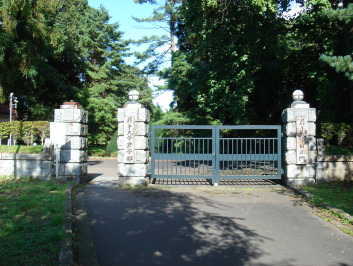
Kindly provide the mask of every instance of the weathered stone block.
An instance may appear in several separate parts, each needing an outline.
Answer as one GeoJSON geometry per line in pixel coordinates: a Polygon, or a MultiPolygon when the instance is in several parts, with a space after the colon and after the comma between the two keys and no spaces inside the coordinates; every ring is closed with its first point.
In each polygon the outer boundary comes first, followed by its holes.
{"type": "Polygon", "coordinates": [[[87,152],[82,150],[61,150],[60,153],[60,162],[63,162],[68,163],[66,162],[73,163],[86,162],[87,160],[87,152]]]}
{"type": "Polygon", "coordinates": [[[317,144],[316,137],[314,136],[307,136],[305,139],[306,144],[308,144],[309,151],[317,151],[317,144]]]}
{"type": "Polygon", "coordinates": [[[87,163],[61,163],[59,167],[59,175],[62,176],[83,176],[87,174],[87,163]]]}
{"type": "Polygon", "coordinates": [[[121,177],[143,177],[147,175],[147,164],[130,164],[118,163],[118,176],[121,177]]]}
{"type": "Polygon", "coordinates": [[[119,123],[125,121],[126,117],[131,116],[133,116],[136,122],[148,122],[150,119],[150,114],[148,110],[140,104],[136,103],[128,103],[130,104],[126,104],[124,108],[119,108],[117,114],[117,119],[119,123]]]}
{"type": "Polygon", "coordinates": [[[55,111],[54,118],[55,122],[75,122],[87,124],[88,120],[88,112],[82,109],[75,109],[71,108],[69,109],[56,109],[55,111]]]}
{"type": "Polygon", "coordinates": [[[314,178],[315,176],[315,166],[313,165],[296,165],[292,164],[294,165],[287,165],[287,169],[286,170],[287,174],[287,178],[290,179],[299,178],[297,179],[314,178]]]}
{"type": "MultiPolygon", "coordinates": [[[[297,148],[297,142],[296,137],[285,137],[283,141],[284,149],[287,150],[296,150],[297,148]]],[[[307,136],[305,139],[305,144],[307,144],[310,151],[316,151],[316,138],[313,136],[307,136]]]]}
{"type": "Polygon", "coordinates": [[[53,145],[59,145],[59,146],[63,145],[66,141],[66,127],[65,123],[56,122],[52,122],[51,124],[50,122],[50,143],[53,145]]]}
{"type": "Polygon", "coordinates": [[[16,170],[16,175],[24,177],[28,176],[33,177],[43,177],[50,176],[51,174],[51,161],[37,161],[23,160],[17,165],[16,170]]]}
{"type": "MultiPolygon", "coordinates": [[[[297,151],[295,150],[290,150],[285,153],[285,160],[286,164],[290,165],[293,164],[297,164],[297,151]]],[[[309,151],[308,158],[308,164],[312,164],[316,162],[317,156],[317,155],[316,151],[309,151]]]]}
{"type": "MultiPolygon", "coordinates": [[[[134,148],[136,150],[147,150],[148,148],[148,141],[147,137],[143,136],[136,136],[133,138],[134,148]]],[[[126,148],[126,144],[128,141],[127,137],[125,136],[121,136],[119,137],[118,138],[118,150],[125,150],[126,148]]]]}
{"type": "Polygon", "coordinates": [[[117,115],[117,119],[118,123],[123,122],[124,122],[125,116],[125,109],[123,108],[118,108],[117,115]]]}
{"type": "Polygon", "coordinates": [[[50,176],[51,172],[51,166],[52,162],[50,161],[32,160],[28,159],[20,160],[11,160],[5,159],[7,160],[0,160],[0,175],[5,176],[28,177],[46,177],[50,176]]]}
{"type": "Polygon", "coordinates": [[[144,108],[139,109],[138,115],[137,117],[137,121],[144,122],[146,122],[150,120],[150,114],[148,110],[149,109],[147,109],[143,107],[144,108]]]}
{"type": "MultiPolygon", "coordinates": [[[[285,135],[289,137],[295,137],[297,134],[297,127],[295,122],[290,122],[289,124],[288,122],[285,128],[285,135]]],[[[316,134],[316,124],[312,122],[308,122],[307,125],[307,136],[315,136],[316,134]]]]}
{"type": "Polygon", "coordinates": [[[144,176],[141,176],[137,177],[120,177],[119,179],[119,183],[122,185],[129,185],[133,186],[138,185],[145,185],[147,182],[146,178],[144,176]]]}
{"type": "Polygon", "coordinates": [[[302,186],[310,184],[315,184],[316,182],[314,178],[296,179],[287,178],[285,181],[285,182],[288,186],[292,186],[294,187],[299,186],[297,187],[302,186]]]}
{"type": "Polygon", "coordinates": [[[347,181],[352,180],[353,174],[353,156],[330,156],[324,155],[321,159],[322,161],[317,162],[316,167],[316,173],[317,181],[347,181]]]}
{"type": "Polygon", "coordinates": [[[55,123],[50,123],[50,135],[51,143],[54,144],[61,144],[63,145],[66,141],[66,136],[86,136],[88,132],[88,126],[86,125],[82,125],[81,123],[77,123],[69,122],[68,123],[54,122],[55,123]]]}
{"type": "MultiPolygon", "coordinates": [[[[148,159],[148,151],[142,150],[135,150],[134,159],[135,157],[135,163],[147,163],[148,159]]],[[[126,160],[126,151],[124,150],[120,150],[118,154],[118,162],[121,163],[131,163],[126,160]]]]}
{"type": "Polygon", "coordinates": [[[61,147],[61,149],[66,150],[82,150],[87,149],[88,144],[88,140],[86,137],[76,136],[66,136],[65,144],[61,147]]]}
{"type": "Polygon", "coordinates": [[[303,117],[304,119],[305,120],[309,122],[316,122],[317,117],[316,116],[316,109],[314,108],[286,108],[282,114],[282,120],[287,123],[290,122],[296,122],[297,117],[303,117]]]}
{"type": "Polygon", "coordinates": [[[69,136],[86,136],[88,132],[88,127],[87,125],[83,125],[79,123],[65,123],[66,127],[66,135],[69,136]]]}
{"type": "Polygon", "coordinates": [[[46,153],[34,154],[25,154],[7,153],[0,153],[0,159],[15,160],[24,160],[39,161],[43,161],[50,160],[50,155],[46,153]]]}
{"type": "MultiPolygon", "coordinates": [[[[139,136],[147,136],[148,134],[148,124],[147,124],[144,122],[135,122],[134,127],[135,127],[134,134],[134,135],[139,136]]],[[[118,136],[123,136],[124,134],[124,123],[119,123],[118,126],[118,136]]]]}
{"type": "Polygon", "coordinates": [[[324,158],[324,154],[325,148],[324,143],[324,139],[320,138],[319,137],[316,141],[317,145],[318,159],[318,161],[322,161],[324,158]]]}
{"type": "Polygon", "coordinates": [[[286,139],[285,137],[283,141],[284,149],[287,150],[296,150],[297,146],[296,139],[296,137],[286,137],[286,139]]]}
{"type": "Polygon", "coordinates": [[[4,159],[6,160],[0,160],[0,175],[6,176],[10,176],[13,175],[14,165],[15,160],[10,160],[4,159]]]}

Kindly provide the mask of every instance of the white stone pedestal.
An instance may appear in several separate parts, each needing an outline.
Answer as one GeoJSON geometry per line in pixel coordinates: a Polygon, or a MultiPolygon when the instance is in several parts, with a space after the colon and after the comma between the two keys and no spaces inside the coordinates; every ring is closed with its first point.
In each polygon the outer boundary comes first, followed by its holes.
{"type": "Polygon", "coordinates": [[[146,183],[147,170],[148,166],[148,124],[150,117],[149,111],[143,106],[137,102],[139,95],[137,91],[131,91],[129,94],[129,101],[123,108],[119,108],[117,116],[118,124],[118,140],[117,138],[118,154],[117,158],[118,164],[118,176],[120,184],[137,185],[146,183]]]}

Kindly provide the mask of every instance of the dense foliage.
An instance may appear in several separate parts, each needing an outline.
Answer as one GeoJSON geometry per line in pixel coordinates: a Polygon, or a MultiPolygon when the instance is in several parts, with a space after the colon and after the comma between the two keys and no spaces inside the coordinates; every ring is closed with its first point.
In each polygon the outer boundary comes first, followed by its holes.
{"type": "Polygon", "coordinates": [[[122,40],[122,35],[117,24],[110,24],[107,10],[90,8],[86,0],[74,0],[70,1],[58,0],[1,0],[0,5],[0,103],[5,101],[11,91],[20,98],[20,117],[27,119],[50,119],[53,113],[53,109],[63,102],[72,99],[80,102],[89,112],[89,119],[90,141],[95,143],[106,144],[116,129],[115,117],[116,109],[126,101],[128,91],[133,88],[142,92],[144,102],[151,106],[151,93],[148,88],[146,79],[139,75],[139,71],[125,63],[123,58],[128,52],[126,42],[122,40]]]}
{"type": "Polygon", "coordinates": [[[303,10],[295,16],[288,17],[285,12],[293,1],[283,0],[208,0],[192,1],[170,0],[133,0],[142,4],[156,4],[156,9],[150,17],[137,19],[138,21],[156,23],[169,33],[165,36],[152,36],[140,41],[152,43],[146,52],[138,55],[139,62],[149,62],[144,70],[150,74],[155,74],[159,69],[165,53],[170,51],[172,66],[161,74],[168,80],[168,89],[173,89],[175,96],[175,109],[165,114],[151,105],[152,95],[140,70],[125,63],[124,58],[129,51],[117,24],[110,23],[108,12],[103,9],[95,9],[88,6],[87,0],[0,0],[0,102],[4,102],[12,90],[20,99],[20,114],[22,118],[43,120],[52,117],[52,109],[64,101],[72,99],[80,102],[89,112],[90,143],[106,145],[109,141],[113,142],[116,129],[115,110],[126,101],[127,93],[132,88],[142,92],[143,101],[155,114],[154,122],[167,124],[176,123],[221,124],[279,124],[281,111],[290,103],[292,90],[299,88],[304,89],[306,100],[319,109],[319,122],[342,123],[353,124],[353,5],[347,0],[317,0],[295,1],[303,4],[303,10]],[[161,53],[161,48],[167,45],[169,49],[161,53]]]}
{"type": "Polygon", "coordinates": [[[321,123],[323,124],[319,124],[319,135],[326,140],[326,144],[328,145],[341,146],[353,150],[353,124],[339,123],[321,123]]]}
{"type": "Polygon", "coordinates": [[[202,0],[200,1],[183,1],[178,11],[178,30],[179,50],[173,54],[173,65],[167,76],[170,88],[175,91],[176,111],[189,114],[195,124],[207,118],[206,124],[216,121],[225,124],[252,123],[267,124],[280,122],[280,112],[290,103],[292,90],[302,87],[306,96],[306,100],[319,109],[319,120],[327,122],[353,122],[352,56],[353,50],[353,5],[348,5],[348,1],[310,0],[304,2],[304,9],[298,16],[289,18],[283,15],[290,1],[279,1],[242,0],[236,1],[202,0]]]}

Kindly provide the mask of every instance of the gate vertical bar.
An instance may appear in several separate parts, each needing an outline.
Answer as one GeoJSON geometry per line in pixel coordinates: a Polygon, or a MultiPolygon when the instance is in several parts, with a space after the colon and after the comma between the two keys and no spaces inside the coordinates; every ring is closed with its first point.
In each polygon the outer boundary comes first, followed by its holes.
{"type": "Polygon", "coordinates": [[[216,156],[219,154],[220,150],[220,131],[219,127],[216,126],[213,130],[212,128],[212,144],[213,166],[213,170],[212,185],[214,186],[218,186],[220,177],[219,165],[220,163],[219,156],[216,156]]]}
{"type": "Polygon", "coordinates": [[[155,180],[155,176],[154,178],[155,172],[155,155],[154,157],[155,151],[155,131],[156,129],[151,126],[150,129],[150,133],[151,139],[150,144],[151,162],[151,176],[153,183],[155,180]]]}
{"type": "Polygon", "coordinates": [[[277,141],[278,145],[277,149],[278,155],[278,174],[281,178],[282,172],[283,174],[282,167],[282,148],[281,141],[282,143],[281,137],[282,139],[282,133],[281,126],[278,126],[277,133],[277,141]]]}

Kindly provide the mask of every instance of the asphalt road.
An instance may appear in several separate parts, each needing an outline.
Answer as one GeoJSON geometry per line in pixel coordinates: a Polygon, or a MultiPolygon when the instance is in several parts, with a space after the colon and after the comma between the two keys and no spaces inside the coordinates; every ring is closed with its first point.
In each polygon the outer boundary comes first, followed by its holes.
{"type": "Polygon", "coordinates": [[[117,175],[117,159],[113,158],[107,159],[94,159],[90,158],[88,162],[88,174],[89,174],[91,178],[102,177],[113,177],[117,175]]]}
{"type": "Polygon", "coordinates": [[[293,266],[344,266],[353,265],[353,238],[341,232],[333,226],[313,214],[311,209],[280,185],[268,186],[217,187],[205,186],[151,186],[144,190],[131,191],[117,188],[115,178],[103,177],[111,172],[114,164],[110,161],[90,166],[90,170],[97,169],[93,172],[105,172],[79,191],[76,198],[75,211],[78,222],[79,249],[78,253],[79,265],[126,266],[182,265],[203,266],[251,265],[264,266],[270,265],[293,266]],[[104,171],[100,167],[108,166],[104,171]]]}

